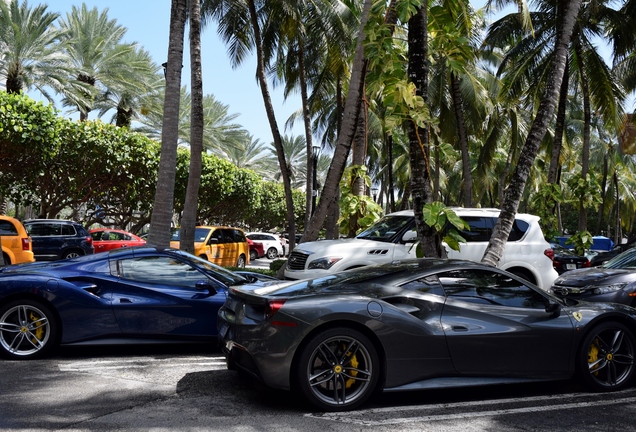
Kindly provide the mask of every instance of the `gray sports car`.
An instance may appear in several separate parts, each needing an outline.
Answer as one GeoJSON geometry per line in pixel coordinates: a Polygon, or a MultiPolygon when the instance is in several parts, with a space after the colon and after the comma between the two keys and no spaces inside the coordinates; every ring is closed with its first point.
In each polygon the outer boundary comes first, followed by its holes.
{"type": "Polygon", "coordinates": [[[232,287],[218,317],[219,338],[226,356],[228,368],[247,372],[274,389],[295,389],[320,410],[333,411],[354,409],[364,403],[376,390],[393,391],[567,379],[578,373],[581,381],[596,391],[620,390],[631,383],[634,373],[636,310],[623,305],[560,300],[510,273],[473,262],[453,260],[423,259],[361,268],[317,279],[290,282],[273,287],[232,287]]]}

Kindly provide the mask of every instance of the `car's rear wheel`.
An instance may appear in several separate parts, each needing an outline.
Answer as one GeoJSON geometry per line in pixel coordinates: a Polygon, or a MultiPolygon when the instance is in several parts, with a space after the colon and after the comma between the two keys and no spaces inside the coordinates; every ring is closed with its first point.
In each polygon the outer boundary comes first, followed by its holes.
{"type": "Polygon", "coordinates": [[[306,399],[319,409],[326,411],[340,411],[353,409],[364,403],[373,393],[377,385],[380,372],[378,355],[374,346],[366,336],[360,332],[349,328],[333,328],[320,333],[313,337],[304,347],[301,353],[297,364],[296,377],[299,390],[306,399]]]}
{"type": "Polygon", "coordinates": [[[76,250],[72,250],[66,252],[63,257],[64,259],[75,258],[83,255],[83,254],[76,250]]]}
{"type": "Polygon", "coordinates": [[[245,255],[241,254],[238,259],[237,263],[237,267],[241,268],[245,268],[246,264],[246,259],[245,255]]]}
{"type": "Polygon", "coordinates": [[[277,258],[278,256],[278,252],[276,248],[272,247],[267,250],[267,258],[272,260],[277,258]]]}
{"type": "Polygon", "coordinates": [[[26,299],[10,302],[0,309],[0,347],[2,354],[6,357],[14,359],[28,359],[40,357],[45,354],[57,344],[59,329],[53,312],[45,305],[36,301],[26,299]]]}
{"type": "Polygon", "coordinates": [[[579,370],[581,378],[588,387],[596,391],[614,391],[622,389],[629,385],[634,378],[636,345],[636,341],[631,331],[621,323],[607,322],[598,325],[586,336],[581,346],[579,357],[579,370]]]}

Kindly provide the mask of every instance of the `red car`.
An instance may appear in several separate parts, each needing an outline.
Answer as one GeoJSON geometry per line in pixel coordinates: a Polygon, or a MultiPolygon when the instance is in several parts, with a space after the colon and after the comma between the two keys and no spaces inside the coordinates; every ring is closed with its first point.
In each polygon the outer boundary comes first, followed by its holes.
{"type": "Polygon", "coordinates": [[[124,247],[141,246],[147,242],[134,234],[121,230],[105,228],[100,228],[88,231],[93,239],[94,248],[96,253],[124,247]]]}
{"type": "Polygon", "coordinates": [[[251,239],[247,238],[247,240],[249,245],[250,257],[250,261],[252,261],[262,257],[265,256],[265,253],[263,244],[259,242],[252,241],[251,239]]]}

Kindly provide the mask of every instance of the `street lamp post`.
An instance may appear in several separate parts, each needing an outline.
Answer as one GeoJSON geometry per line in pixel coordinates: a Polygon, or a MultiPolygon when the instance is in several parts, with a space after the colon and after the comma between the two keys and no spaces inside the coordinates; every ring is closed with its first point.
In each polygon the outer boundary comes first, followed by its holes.
{"type": "Polygon", "coordinates": [[[314,213],[316,208],[317,202],[318,191],[317,172],[317,167],[320,150],[320,146],[314,145],[312,148],[312,174],[313,178],[312,195],[312,216],[314,213]]]}
{"type": "Polygon", "coordinates": [[[371,191],[374,202],[378,201],[377,200],[377,197],[379,189],[379,188],[374,186],[374,187],[371,188],[371,191]]]}

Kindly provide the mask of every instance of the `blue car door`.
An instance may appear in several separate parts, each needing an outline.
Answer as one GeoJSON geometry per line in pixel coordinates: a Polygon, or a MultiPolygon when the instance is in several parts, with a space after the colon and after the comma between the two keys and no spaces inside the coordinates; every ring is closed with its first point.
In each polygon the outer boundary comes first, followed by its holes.
{"type": "Polygon", "coordinates": [[[152,255],[154,256],[131,257],[117,261],[117,269],[119,276],[119,281],[112,294],[112,308],[122,332],[129,335],[152,336],[189,339],[194,338],[212,338],[217,335],[216,320],[218,310],[226,298],[225,290],[218,291],[213,288],[208,277],[190,264],[168,256],[152,255]]]}

